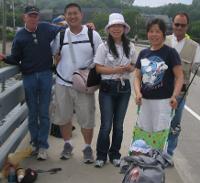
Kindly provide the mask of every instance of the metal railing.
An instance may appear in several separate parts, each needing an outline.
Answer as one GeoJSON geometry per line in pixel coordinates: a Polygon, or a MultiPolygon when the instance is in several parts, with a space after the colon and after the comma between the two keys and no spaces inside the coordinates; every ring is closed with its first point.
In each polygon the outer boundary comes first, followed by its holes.
{"type": "MultiPolygon", "coordinates": [[[[25,99],[23,86],[22,85],[22,81],[17,81],[11,86],[4,90],[0,93],[0,122],[1,120],[0,127],[0,169],[3,167],[5,159],[6,159],[9,153],[14,152],[28,131],[28,123],[26,118],[27,118],[28,111],[25,103],[24,102],[25,99]]],[[[8,66],[10,67],[1,68],[0,71],[0,81],[1,83],[5,83],[7,79],[8,79],[19,73],[19,71],[18,67],[12,66],[8,66]]]]}

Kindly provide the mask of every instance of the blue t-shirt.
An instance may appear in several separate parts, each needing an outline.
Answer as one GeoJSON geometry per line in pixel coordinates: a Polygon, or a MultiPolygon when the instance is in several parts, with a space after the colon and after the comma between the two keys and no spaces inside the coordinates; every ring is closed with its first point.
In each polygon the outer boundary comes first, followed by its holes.
{"type": "Polygon", "coordinates": [[[137,60],[136,67],[137,68],[141,70],[142,79],[141,92],[143,96],[143,98],[148,99],[163,99],[170,98],[172,95],[174,88],[174,79],[173,68],[177,65],[181,65],[181,61],[179,56],[176,50],[166,45],[163,46],[163,47],[158,50],[153,51],[148,48],[141,51],[139,55],[137,60]]]}

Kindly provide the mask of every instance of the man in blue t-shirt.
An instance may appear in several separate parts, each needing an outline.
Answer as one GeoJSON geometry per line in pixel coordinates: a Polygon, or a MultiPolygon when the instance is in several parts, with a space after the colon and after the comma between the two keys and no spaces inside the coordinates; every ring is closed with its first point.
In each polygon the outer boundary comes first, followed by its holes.
{"type": "Polygon", "coordinates": [[[27,105],[29,110],[28,115],[28,126],[31,137],[31,142],[33,149],[33,154],[37,154],[37,160],[47,160],[47,151],[46,151],[49,146],[48,141],[48,136],[50,124],[49,119],[49,106],[51,97],[52,79],[52,74],[51,69],[53,61],[52,56],[50,43],[56,36],[60,29],[61,28],[56,26],[48,23],[43,23],[39,22],[39,9],[34,6],[26,6],[24,13],[23,18],[25,25],[22,29],[18,31],[13,41],[11,55],[7,56],[0,54],[0,60],[2,60],[6,63],[11,64],[18,65],[23,75],[23,83],[25,91],[25,97],[27,105]]]}

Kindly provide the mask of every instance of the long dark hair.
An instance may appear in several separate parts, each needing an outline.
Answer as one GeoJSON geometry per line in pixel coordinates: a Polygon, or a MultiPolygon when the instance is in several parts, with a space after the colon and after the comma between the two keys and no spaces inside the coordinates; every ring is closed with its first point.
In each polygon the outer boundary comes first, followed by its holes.
{"type": "MultiPolygon", "coordinates": [[[[117,51],[113,37],[109,34],[107,39],[108,49],[109,47],[109,52],[115,56],[117,58],[119,58],[119,55],[117,51]]],[[[130,54],[130,41],[123,32],[122,38],[122,42],[123,50],[127,58],[129,58],[130,54]]]]}

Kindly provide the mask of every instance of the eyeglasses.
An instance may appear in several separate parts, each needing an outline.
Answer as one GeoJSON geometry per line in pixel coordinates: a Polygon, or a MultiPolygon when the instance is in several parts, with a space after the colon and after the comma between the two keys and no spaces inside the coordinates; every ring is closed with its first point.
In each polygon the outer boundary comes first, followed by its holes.
{"type": "Polygon", "coordinates": [[[188,25],[187,24],[175,23],[173,24],[177,27],[181,27],[184,28],[188,25]]]}
{"type": "Polygon", "coordinates": [[[38,44],[38,40],[36,36],[36,33],[32,33],[33,41],[35,44],[38,44]]]}

